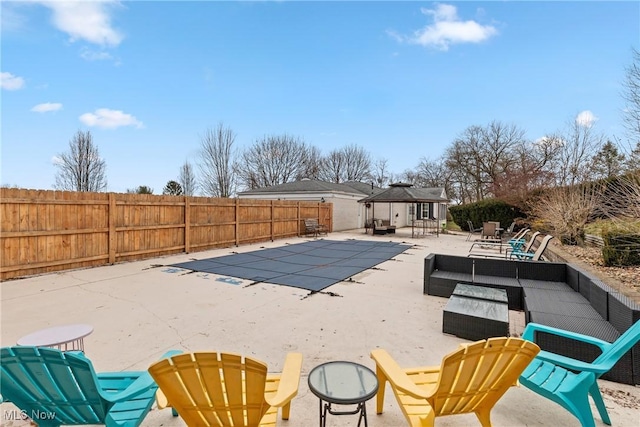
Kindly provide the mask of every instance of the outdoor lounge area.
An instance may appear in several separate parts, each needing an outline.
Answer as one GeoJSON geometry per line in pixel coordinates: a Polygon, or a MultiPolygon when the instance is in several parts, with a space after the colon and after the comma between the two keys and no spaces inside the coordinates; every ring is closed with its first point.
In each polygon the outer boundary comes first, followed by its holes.
{"type": "MultiPolygon", "coordinates": [[[[84,352],[98,372],[145,371],[169,351],[233,353],[264,362],[270,374],[283,372],[292,355],[301,354],[300,380],[297,394],[290,402],[289,420],[283,421],[278,414],[277,426],[303,427],[319,425],[319,392],[310,390],[309,380],[315,368],[332,361],[354,362],[376,372],[376,362],[370,355],[380,356],[379,349],[386,350],[400,366],[440,366],[444,357],[472,341],[443,332],[443,313],[459,277],[441,284],[438,293],[425,292],[437,284],[424,281],[435,269],[426,269],[425,258],[433,257],[435,263],[452,271],[458,266],[468,267],[474,283],[482,276],[497,276],[495,270],[471,269],[473,263],[501,261],[466,258],[472,242],[466,241],[466,234],[442,234],[436,238],[411,238],[411,232],[401,228],[394,234],[369,236],[361,230],[331,233],[328,240],[350,242],[383,242],[410,246],[405,250],[379,259],[379,263],[318,291],[215,273],[175,267],[184,263],[286,247],[311,241],[323,242],[323,238],[299,237],[93,268],[67,271],[1,282],[1,347],[15,346],[22,338],[42,329],[71,324],[87,324],[92,328],[81,330],[84,352]]],[[[524,387],[510,387],[490,412],[493,426],[578,426],[577,418],[559,405],[524,387]]],[[[518,337],[523,333],[527,316],[535,316],[543,310],[528,310],[524,281],[530,279],[565,282],[569,287],[577,279],[577,294],[583,296],[580,285],[587,277],[585,272],[572,273],[563,265],[562,279],[532,277],[536,274],[552,275],[561,270],[557,263],[513,262],[520,267],[517,275],[500,279],[512,283],[506,290],[508,305],[508,330],[511,337],[518,337]]],[[[613,426],[636,426],[640,409],[640,387],[602,379],[598,383],[613,426]]],[[[376,398],[365,402],[367,425],[382,427],[406,426],[407,422],[389,384],[383,385],[387,395],[381,415],[376,413],[376,398]]],[[[184,420],[173,416],[170,409],[158,409],[155,402],[141,426],[185,426],[184,420]]],[[[436,426],[480,426],[477,416],[469,413],[437,419],[436,426]]],[[[12,404],[2,403],[2,426],[30,426],[29,421],[19,419],[12,404]]],[[[359,415],[337,416],[329,414],[326,420],[328,426],[358,426],[359,415]]],[[[605,426],[595,406],[591,403],[596,426],[605,426]]],[[[607,305],[608,317],[619,308],[607,305]]]]}
{"type": "MultiPolygon", "coordinates": [[[[462,283],[506,291],[509,309],[523,312],[527,323],[532,322],[594,337],[612,343],[640,319],[640,306],[587,272],[571,264],[544,262],[542,269],[539,262],[499,259],[472,258],[440,254],[430,254],[425,258],[424,293],[449,298],[462,283]]],[[[535,339],[543,350],[584,361],[592,361],[600,354],[600,350],[592,344],[575,342],[552,335],[542,333],[535,339]]],[[[602,377],[629,384],[640,384],[640,343],[624,355],[612,369],[602,377]]]]}

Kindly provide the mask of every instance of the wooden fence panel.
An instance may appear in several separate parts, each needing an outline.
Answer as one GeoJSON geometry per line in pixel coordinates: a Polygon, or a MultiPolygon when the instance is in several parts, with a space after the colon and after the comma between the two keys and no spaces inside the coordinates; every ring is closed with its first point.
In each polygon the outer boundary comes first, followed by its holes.
{"type": "Polygon", "coordinates": [[[69,269],[90,267],[184,252],[190,252],[301,235],[304,230],[301,226],[303,218],[316,218],[332,230],[332,204],[328,203],[217,198],[128,194],[65,192],[0,188],[0,280],[69,269]]]}

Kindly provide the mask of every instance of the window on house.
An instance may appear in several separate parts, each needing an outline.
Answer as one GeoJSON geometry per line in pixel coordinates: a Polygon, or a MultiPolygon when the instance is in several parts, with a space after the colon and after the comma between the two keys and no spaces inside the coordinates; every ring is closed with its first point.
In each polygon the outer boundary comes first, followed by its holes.
{"type": "Polygon", "coordinates": [[[417,203],[417,215],[416,219],[420,220],[423,219],[435,219],[434,210],[434,204],[432,203],[417,203]]]}

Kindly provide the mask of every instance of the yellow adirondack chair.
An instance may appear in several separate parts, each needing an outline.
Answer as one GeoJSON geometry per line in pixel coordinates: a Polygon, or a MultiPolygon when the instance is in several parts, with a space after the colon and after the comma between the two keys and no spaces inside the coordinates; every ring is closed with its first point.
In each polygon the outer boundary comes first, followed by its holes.
{"type": "Polygon", "coordinates": [[[376,349],[370,353],[376,364],[376,372],[379,382],[379,388],[377,396],[377,414],[383,413],[385,385],[388,380],[410,426],[415,427],[434,426],[435,417],[475,412],[482,426],[490,426],[490,412],[497,402],[511,386],[515,385],[519,376],[540,350],[536,344],[519,338],[501,338],[478,341],[467,345],[463,344],[460,348],[444,357],[440,366],[402,369],[384,349],[376,349]]]}
{"type": "Polygon", "coordinates": [[[302,360],[301,353],[288,353],[282,374],[268,374],[266,364],[260,361],[234,354],[209,352],[179,354],[153,364],[148,370],[158,385],[157,402],[160,409],[171,405],[189,426],[240,426],[251,427],[276,425],[278,408],[282,408],[282,416],[285,420],[289,418],[291,401],[298,391],[302,360]]]}

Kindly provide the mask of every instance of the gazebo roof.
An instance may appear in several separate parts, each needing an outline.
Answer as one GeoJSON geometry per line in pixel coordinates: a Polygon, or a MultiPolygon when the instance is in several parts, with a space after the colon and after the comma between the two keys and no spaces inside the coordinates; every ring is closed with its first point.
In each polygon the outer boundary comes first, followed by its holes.
{"type": "Polygon", "coordinates": [[[378,193],[359,200],[360,203],[416,203],[420,202],[424,203],[435,202],[447,203],[449,202],[444,189],[439,187],[433,188],[412,188],[412,184],[402,183],[390,184],[390,187],[378,193]]]}

